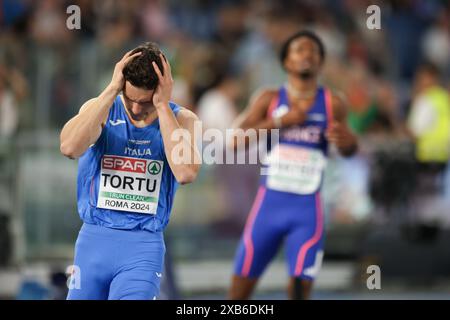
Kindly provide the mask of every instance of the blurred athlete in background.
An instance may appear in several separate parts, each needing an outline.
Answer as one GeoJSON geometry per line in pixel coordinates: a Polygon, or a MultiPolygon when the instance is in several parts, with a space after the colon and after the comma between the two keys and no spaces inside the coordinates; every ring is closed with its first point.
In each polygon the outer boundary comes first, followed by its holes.
{"type": "Polygon", "coordinates": [[[343,156],[352,156],[357,149],[357,140],[346,124],[346,109],[342,99],[318,84],[318,76],[325,59],[325,50],[322,42],[313,32],[301,31],[289,38],[282,47],[280,56],[282,65],[287,74],[287,83],[278,89],[266,89],[259,92],[253,97],[248,108],[237,118],[237,127],[244,129],[280,129],[279,142],[269,153],[268,175],[262,177],[260,186],[246,224],[235,258],[234,273],[229,294],[230,299],[248,299],[266,267],[276,254],[284,240],[290,278],[288,289],[289,299],[306,299],[310,297],[313,281],[320,268],[323,256],[324,231],[324,221],[320,191],[329,143],[334,143],[343,156]]]}

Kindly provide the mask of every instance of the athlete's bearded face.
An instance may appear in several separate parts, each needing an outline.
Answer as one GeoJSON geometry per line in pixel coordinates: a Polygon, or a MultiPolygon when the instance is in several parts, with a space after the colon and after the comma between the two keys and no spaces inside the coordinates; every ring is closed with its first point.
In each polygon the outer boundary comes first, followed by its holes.
{"type": "Polygon", "coordinates": [[[288,49],[288,53],[284,62],[285,69],[288,73],[292,73],[296,75],[305,80],[307,80],[316,77],[320,69],[322,63],[322,59],[320,54],[320,50],[318,44],[313,40],[307,37],[301,37],[292,41],[288,49]]]}
{"type": "Polygon", "coordinates": [[[123,92],[125,106],[132,119],[136,121],[144,120],[154,109],[153,102],[153,95],[155,90],[151,90],[140,88],[133,86],[130,82],[126,81],[123,92]]]}

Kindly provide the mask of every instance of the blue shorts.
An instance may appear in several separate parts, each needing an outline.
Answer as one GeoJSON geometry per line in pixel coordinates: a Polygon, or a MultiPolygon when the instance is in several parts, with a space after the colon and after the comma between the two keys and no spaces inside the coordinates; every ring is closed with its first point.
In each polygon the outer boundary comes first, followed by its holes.
{"type": "Polygon", "coordinates": [[[286,257],[288,264],[288,272],[291,277],[313,280],[321,267],[323,255],[323,245],[324,241],[323,230],[324,221],[320,193],[309,195],[299,195],[291,193],[275,191],[268,189],[264,186],[260,186],[255,200],[245,226],[244,232],[237,250],[235,260],[234,273],[242,277],[255,278],[259,277],[276,254],[282,242],[285,241],[286,257]]]}
{"type": "Polygon", "coordinates": [[[165,250],[165,244],[162,232],[152,232],[141,230],[125,230],[115,229],[84,223],[80,231],[75,245],[74,272],[71,277],[69,293],[66,299],[71,300],[147,300],[156,299],[159,293],[163,267],[165,250]]]}

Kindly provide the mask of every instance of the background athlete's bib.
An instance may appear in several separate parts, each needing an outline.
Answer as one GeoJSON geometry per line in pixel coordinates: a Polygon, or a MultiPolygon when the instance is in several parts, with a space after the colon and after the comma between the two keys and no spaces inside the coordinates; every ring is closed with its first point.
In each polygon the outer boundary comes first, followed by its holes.
{"type": "Polygon", "coordinates": [[[147,159],[105,155],[101,161],[101,167],[100,184],[97,205],[98,208],[108,209],[147,214],[156,214],[158,205],[163,166],[163,161],[147,159]]]}
{"type": "Polygon", "coordinates": [[[302,195],[315,193],[319,189],[321,182],[322,174],[326,164],[326,160],[322,151],[299,146],[279,144],[271,152],[268,157],[269,167],[267,181],[267,187],[270,189],[285,192],[297,193],[302,195]]]}

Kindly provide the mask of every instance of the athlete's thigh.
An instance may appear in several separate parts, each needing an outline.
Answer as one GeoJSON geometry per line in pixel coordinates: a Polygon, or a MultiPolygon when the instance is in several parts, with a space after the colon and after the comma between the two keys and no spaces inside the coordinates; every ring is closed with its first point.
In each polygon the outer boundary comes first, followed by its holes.
{"type": "Polygon", "coordinates": [[[144,268],[138,267],[131,270],[125,270],[116,275],[111,283],[108,300],[155,300],[159,295],[162,272],[157,272],[150,268],[144,268]]]}
{"type": "Polygon", "coordinates": [[[67,298],[69,300],[106,300],[108,297],[109,284],[113,273],[111,260],[113,260],[114,248],[109,247],[107,242],[103,239],[80,233],[76,242],[74,262],[72,269],[73,272],[70,279],[70,286],[67,298]]]}
{"type": "Polygon", "coordinates": [[[293,217],[292,223],[292,227],[286,239],[286,255],[290,276],[313,280],[320,269],[323,256],[324,230],[324,224],[322,208],[319,196],[312,195],[307,198],[303,199],[301,205],[298,209],[297,216],[293,217]]]}
{"type": "Polygon", "coordinates": [[[277,252],[285,233],[285,229],[281,220],[282,215],[280,214],[283,209],[273,204],[270,195],[264,194],[259,206],[253,206],[252,211],[249,216],[236,253],[234,271],[235,274],[242,277],[256,278],[260,276],[277,252]]]}
{"type": "Polygon", "coordinates": [[[141,300],[156,299],[159,295],[161,279],[163,275],[164,265],[165,245],[163,240],[159,241],[124,243],[122,247],[119,256],[121,263],[111,283],[109,296],[108,299],[113,300],[129,299],[134,300],[141,300]]]}

